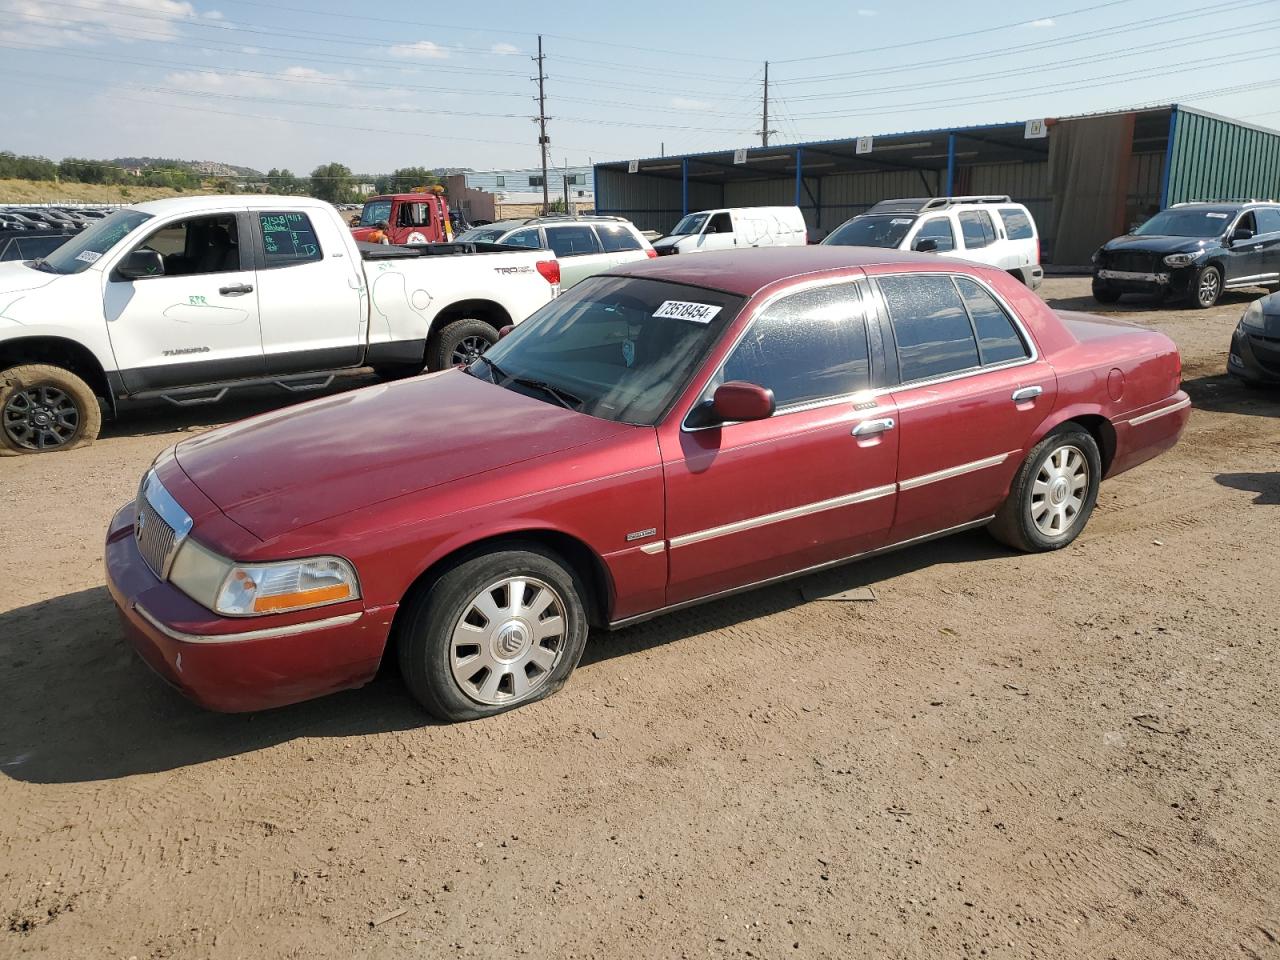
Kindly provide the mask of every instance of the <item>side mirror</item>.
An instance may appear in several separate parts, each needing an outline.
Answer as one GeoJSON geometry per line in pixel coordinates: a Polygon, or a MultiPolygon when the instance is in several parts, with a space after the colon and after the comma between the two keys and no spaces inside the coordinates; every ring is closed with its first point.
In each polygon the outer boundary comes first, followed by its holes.
{"type": "Polygon", "coordinates": [[[745,381],[730,381],[720,385],[713,394],[710,413],[717,422],[742,422],[766,419],[773,415],[776,405],[772,390],[745,381]]]}
{"type": "Polygon", "coordinates": [[[935,252],[938,248],[937,240],[933,238],[922,238],[915,241],[913,245],[913,249],[918,252],[935,252]]]}
{"type": "Polygon", "coordinates": [[[514,325],[509,324],[500,328],[498,332],[498,336],[500,340],[509,335],[514,329],[514,325]]]}
{"type": "Polygon", "coordinates": [[[1245,227],[1237,227],[1230,236],[1231,243],[1248,241],[1254,238],[1254,231],[1245,227]]]}
{"type": "Polygon", "coordinates": [[[165,269],[162,256],[157,251],[146,249],[137,249],[129,253],[119,264],[116,268],[116,273],[121,277],[128,280],[133,280],[164,275],[165,269]]]}

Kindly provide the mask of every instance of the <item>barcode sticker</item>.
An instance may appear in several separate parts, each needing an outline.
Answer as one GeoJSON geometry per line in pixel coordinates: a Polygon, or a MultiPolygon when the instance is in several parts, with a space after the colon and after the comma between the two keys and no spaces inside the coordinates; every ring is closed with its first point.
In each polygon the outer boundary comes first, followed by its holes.
{"type": "Polygon", "coordinates": [[[676,301],[664,301],[654,313],[654,317],[663,318],[681,319],[703,324],[709,323],[721,310],[720,306],[692,302],[676,301]]]}
{"type": "Polygon", "coordinates": [[[102,254],[98,252],[90,250],[84,250],[75,257],[75,260],[85,262],[91,264],[101,258],[102,254]]]}

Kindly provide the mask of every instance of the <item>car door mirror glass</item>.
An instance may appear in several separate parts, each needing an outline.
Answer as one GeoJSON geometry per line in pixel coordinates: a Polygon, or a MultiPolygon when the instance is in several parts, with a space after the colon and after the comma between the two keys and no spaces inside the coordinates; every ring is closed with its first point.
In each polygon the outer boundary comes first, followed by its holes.
{"type": "Polygon", "coordinates": [[[1231,235],[1230,242],[1243,242],[1253,239],[1255,232],[1247,227],[1237,227],[1231,235]]]}
{"type": "Polygon", "coordinates": [[[133,280],[159,276],[163,276],[165,272],[164,262],[160,253],[149,249],[137,249],[126,255],[116,269],[116,273],[125,280],[133,280]]]}

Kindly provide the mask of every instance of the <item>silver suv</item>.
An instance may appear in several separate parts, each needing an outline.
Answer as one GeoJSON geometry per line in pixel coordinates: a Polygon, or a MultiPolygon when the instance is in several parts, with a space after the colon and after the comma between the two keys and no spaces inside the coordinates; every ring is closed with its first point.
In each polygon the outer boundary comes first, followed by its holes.
{"type": "Polygon", "coordinates": [[[615,265],[658,256],[650,243],[631,222],[619,217],[603,216],[548,216],[544,217],[504,220],[473,228],[454,238],[459,241],[500,243],[519,247],[551,249],[555,254],[561,271],[561,289],[567,289],[586,277],[603,272],[615,265]]]}

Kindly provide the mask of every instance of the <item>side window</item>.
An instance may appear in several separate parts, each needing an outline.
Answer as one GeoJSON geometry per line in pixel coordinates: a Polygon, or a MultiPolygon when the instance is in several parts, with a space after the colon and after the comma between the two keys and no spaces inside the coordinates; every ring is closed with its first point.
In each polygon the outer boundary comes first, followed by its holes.
{"type": "Polygon", "coordinates": [[[743,380],[772,389],[778,408],[850,394],[870,386],[868,345],[862,305],[855,287],[845,283],[808,290],[782,299],[757,316],[724,365],[723,380],[743,380]]]}
{"type": "Polygon", "coordinates": [[[954,233],[949,217],[939,217],[925,221],[913,242],[913,247],[918,249],[919,242],[924,239],[931,239],[935,241],[938,252],[955,250],[955,240],[954,233]]]}
{"type": "Polygon", "coordinates": [[[1258,232],[1266,234],[1275,233],[1280,233],[1280,208],[1260,208],[1255,211],[1258,227],[1258,232]]]}
{"type": "Polygon", "coordinates": [[[501,187],[505,187],[505,176],[499,174],[496,178],[496,186],[501,187]]]}
{"type": "Polygon", "coordinates": [[[900,379],[905,382],[941,376],[979,366],[979,355],[975,338],[965,307],[949,275],[937,274],[925,276],[887,276],[877,279],[889,312],[900,365],[900,379]]]}
{"type": "Polygon", "coordinates": [[[323,254],[309,217],[305,214],[297,212],[260,212],[258,216],[267,267],[279,267],[320,260],[323,254]]]}
{"type": "Polygon", "coordinates": [[[165,276],[183,276],[240,271],[241,261],[236,217],[232,213],[198,218],[168,224],[153,232],[137,248],[149,249],[160,254],[164,263],[165,276]]]}
{"type": "Polygon", "coordinates": [[[426,226],[430,224],[430,214],[425,202],[405,202],[400,204],[397,219],[397,226],[412,227],[426,226]]]}
{"type": "Polygon", "coordinates": [[[733,233],[733,228],[731,218],[729,212],[722,212],[714,215],[706,228],[705,233],[709,234],[716,233],[733,233]]]}
{"type": "Polygon", "coordinates": [[[558,257],[570,257],[596,253],[600,252],[594,231],[589,225],[567,225],[546,228],[548,244],[558,257]]]}
{"type": "Polygon", "coordinates": [[[1247,229],[1252,231],[1256,234],[1258,231],[1256,222],[1253,211],[1249,211],[1242,216],[1237,223],[1235,229],[1247,229]]]}
{"type": "Polygon", "coordinates": [[[1027,240],[1034,239],[1035,235],[1034,227],[1030,218],[1026,212],[1015,208],[999,208],[999,214],[1004,224],[1008,238],[1012,240],[1027,240]]]}
{"type": "Polygon", "coordinates": [[[959,217],[965,248],[974,249],[984,247],[992,243],[996,237],[989,213],[985,211],[960,211],[959,217]]]}
{"type": "Polygon", "coordinates": [[[982,364],[989,365],[1029,357],[1030,353],[1010,318],[993,297],[979,284],[968,278],[956,277],[955,281],[970,315],[977,337],[982,364]]]}
{"type": "Polygon", "coordinates": [[[507,245],[528,248],[540,248],[542,245],[537,229],[525,229],[514,232],[499,242],[507,245]]]}
{"type": "Polygon", "coordinates": [[[631,232],[621,225],[597,225],[596,230],[604,251],[610,253],[632,251],[642,249],[641,243],[631,232]]]}

